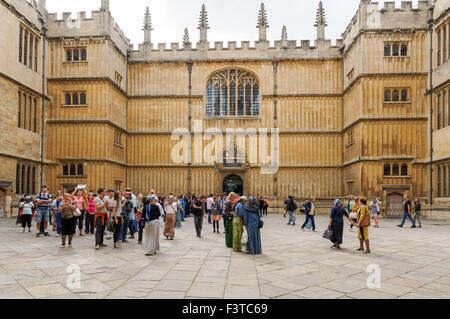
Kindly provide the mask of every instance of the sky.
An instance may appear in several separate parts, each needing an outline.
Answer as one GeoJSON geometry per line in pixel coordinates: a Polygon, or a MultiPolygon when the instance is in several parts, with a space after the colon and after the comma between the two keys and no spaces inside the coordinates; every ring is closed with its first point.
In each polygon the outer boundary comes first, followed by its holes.
{"type": "MultiPolygon", "coordinates": [[[[114,19],[137,50],[137,44],[143,42],[143,33],[142,28],[145,9],[148,5],[151,13],[153,26],[152,39],[155,48],[158,43],[182,42],[185,27],[189,28],[190,42],[196,43],[199,38],[198,21],[202,4],[206,5],[209,21],[208,39],[213,47],[215,41],[245,41],[256,41],[258,37],[257,20],[261,0],[116,0],[110,0],[110,10],[114,19]]],[[[280,40],[283,25],[287,26],[288,40],[314,40],[316,36],[315,19],[319,0],[264,0],[269,22],[268,37],[272,44],[274,40],[280,40]]],[[[339,39],[357,10],[360,0],[323,0],[327,23],[326,37],[334,43],[335,39],[339,39]]],[[[47,8],[50,13],[57,12],[60,20],[63,12],[71,12],[76,19],[76,12],[83,11],[90,17],[90,11],[100,8],[101,0],[47,0],[47,8]]],[[[417,7],[418,0],[413,0],[413,7],[417,7]]],[[[396,0],[396,6],[400,6],[401,0],[396,0]]]]}

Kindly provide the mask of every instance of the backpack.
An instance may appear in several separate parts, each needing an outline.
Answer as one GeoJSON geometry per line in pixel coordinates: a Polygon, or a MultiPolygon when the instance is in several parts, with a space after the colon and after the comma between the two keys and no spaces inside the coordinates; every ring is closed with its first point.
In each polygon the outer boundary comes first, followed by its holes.
{"type": "Polygon", "coordinates": [[[302,206],[302,208],[300,210],[302,213],[306,215],[311,210],[308,207],[308,202],[305,202],[302,206]]]}
{"type": "Polygon", "coordinates": [[[295,202],[293,201],[295,200],[290,200],[287,205],[288,209],[288,211],[290,211],[294,212],[297,208],[297,206],[295,202]]]}

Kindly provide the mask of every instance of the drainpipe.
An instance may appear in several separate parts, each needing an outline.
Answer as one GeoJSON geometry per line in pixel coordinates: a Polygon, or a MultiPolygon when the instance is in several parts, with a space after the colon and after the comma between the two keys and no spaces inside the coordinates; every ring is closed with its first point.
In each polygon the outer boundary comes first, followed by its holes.
{"type": "Polygon", "coordinates": [[[430,76],[430,87],[429,91],[430,95],[430,206],[434,205],[433,204],[433,24],[434,20],[433,17],[435,5],[430,5],[428,9],[429,13],[429,21],[428,19],[430,38],[430,72],[429,70],[430,76]]]}
{"type": "Polygon", "coordinates": [[[45,112],[45,74],[46,42],[47,31],[46,24],[44,18],[41,14],[38,19],[42,24],[43,45],[42,66],[42,95],[41,102],[42,100],[41,107],[41,148],[40,153],[41,151],[40,158],[40,186],[44,185],[43,184],[44,157],[44,140],[45,112]]]}

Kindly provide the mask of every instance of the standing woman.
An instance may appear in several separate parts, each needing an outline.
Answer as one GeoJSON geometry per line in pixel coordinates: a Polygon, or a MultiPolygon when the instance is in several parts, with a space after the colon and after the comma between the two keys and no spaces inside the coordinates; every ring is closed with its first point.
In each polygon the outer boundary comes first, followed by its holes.
{"type": "Polygon", "coordinates": [[[244,196],[242,196],[239,200],[235,207],[233,222],[233,251],[236,252],[241,252],[242,250],[242,241],[241,243],[244,227],[244,221],[245,205],[248,200],[248,198],[244,196]]]}
{"type": "Polygon", "coordinates": [[[218,196],[217,195],[214,199],[214,203],[212,206],[212,214],[213,228],[213,232],[215,232],[219,233],[219,226],[221,218],[222,212],[222,206],[218,196]]]}
{"type": "Polygon", "coordinates": [[[77,187],[74,192],[72,194],[73,199],[75,202],[78,209],[80,210],[81,214],[77,219],[76,217],[79,230],[79,235],[83,237],[83,223],[84,221],[87,208],[87,201],[88,197],[87,194],[86,189],[80,191],[77,187]]]}
{"type": "Polygon", "coordinates": [[[175,235],[175,226],[177,206],[176,202],[174,202],[174,196],[170,195],[166,200],[164,203],[165,219],[165,223],[164,236],[165,236],[167,240],[173,240],[175,235]]]}
{"type": "Polygon", "coordinates": [[[143,232],[143,230],[145,226],[145,221],[142,220],[142,216],[143,212],[144,204],[146,201],[142,193],[137,196],[137,202],[136,200],[137,208],[137,213],[136,220],[138,228],[138,244],[142,244],[143,232]]]}
{"type": "MultiPolygon", "coordinates": [[[[262,254],[262,249],[260,229],[260,221],[261,217],[259,211],[259,200],[255,198],[249,201],[245,207],[244,212],[244,222],[248,235],[248,254],[253,255],[262,254]]],[[[245,199],[241,201],[243,201],[247,198],[243,198],[245,199]]]]}
{"type": "Polygon", "coordinates": [[[225,239],[226,247],[231,248],[233,247],[233,231],[234,205],[234,200],[236,199],[237,195],[233,192],[231,192],[228,196],[228,201],[226,202],[225,209],[226,216],[225,218],[226,222],[225,227],[225,239]]]}
{"type": "Polygon", "coordinates": [[[331,239],[333,245],[331,248],[341,249],[340,245],[342,244],[343,240],[343,233],[344,223],[343,216],[346,216],[350,223],[354,225],[354,223],[347,212],[342,206],[340,198],[334,201],[334,205],[331,210],[330,219],[327,227],[333,231],[333,235],[331,239]]]}
{"type": "Polygon", "coordinates": [[[27,196],[23,202],[19,204],[22,210],[21,219],[21,221],[23,229],[23,233],[25,233],[26,229],[27,226],[28,228],[28,232],[31,232],[31,228],[32,214],[33,216],[32,210],[34,207],[30,196],[27,196]]]}
{"type": "Polygon", "coordinates": [[[415,198],[414,203],[414,208],[415,214],[414,221],[415,223],[418,222],[419,228],[422,228],[421,223],[420,214],[421,216],[421,204],[419,199],[417,198],[415,198]]]}
{"type": "Polygon", "coordinates": [[[88,197],[87,204],[88,202],[88,208],[85,215],[86,219],[85,225],[86,227],[85,234],[94,234],[95,224],[94,226],[95,214],[94,195],[91,191],[88,197]]]}
{"type": "Polygon", "coordinates": [[[379,212],[379,207],[378,200],[375,198],[374,198],[371,204],[371,207],[372,215],[375,221],[375,225],[374,226],[375,228],[379,228],[378,216],[379,212]]]}
{"type": "Polygon", "coordinates": [[[176,228],[180,228],[181,226],[181,209],[182,211],[181,204],[181,196],[179,201],[177,198],[178,197],[174,197],[174,204],[175,202],[177,206],[176,215],[176,221],[175,226],[176,228]]]}
{"type": "Polygon", "coordinates": [[[114,233],[113,234],[114,248],[119,248],[121,247],[119,243],[120,237],[122,232],[121,231],[121,226],[123,223],[122,209],[121,200],[122,195],[120,191],[116,191],[118,192],[115,192],[113,202],[112,201],[113,216],[115,223],[114,233]]]}
{"type": "Polygon", "coordinates": [[[152,195],[148,200],[148,201],[143,209],[143,213],[141,219],[145,223],[144,232],[144,240],[145,238],[144,247],[145,255],[150,256],[156,254],[159,250],[160,225],[159,224],[160,211],[158,206],[156,204],[156,197],[152,195]]]}
{"type": "Polygon", "coordinates": [[[66,238],[68,235],[68,248],[72,248],[72,239],[75,234],[76,226],[76,218],[74,212],[77,208],[76,203],[72,200],[72,196],[66,193],[64,196],[64,200],[59,207],[58,211],[61,211],[61,235],[62,241],[61,248],[65,248],[66,238]]]}
{"type": "Polygon", "coordinates": [[[359,199],[361,206],[358,215],[358,222],[357,226],[358,230],[358,235],[360,243],[360,248],[356,250],[358,251],[363,251],[365,255],[366,254],[370,254],[369,239],[369,233],[370,219],[369,210],[367,206],[367,200],[364,196],[359,199]],[[365,252],[364,250],[364,242],[366,246],[366,248],[365,252]]]}

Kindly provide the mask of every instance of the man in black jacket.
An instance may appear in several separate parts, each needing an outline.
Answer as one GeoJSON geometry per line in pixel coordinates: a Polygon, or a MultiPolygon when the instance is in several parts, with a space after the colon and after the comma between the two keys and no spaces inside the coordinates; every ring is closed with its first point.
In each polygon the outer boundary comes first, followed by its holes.
{"type": "Polygon", "coordinates": [[[286,206],[287,206],[287,210],[289,214],[289,220],[288,225],[291,225],[291,221],[293,226],[295,226],[295,219],[294,215],[296,210],[297,210],[297,205],[293,197],[294,196],[289,196],[289,199],[286,206]]]}

